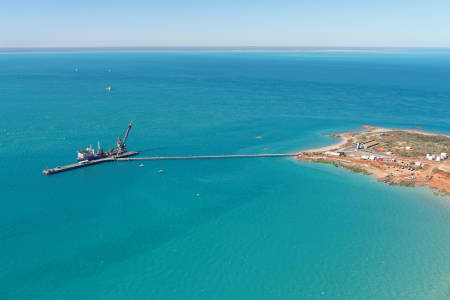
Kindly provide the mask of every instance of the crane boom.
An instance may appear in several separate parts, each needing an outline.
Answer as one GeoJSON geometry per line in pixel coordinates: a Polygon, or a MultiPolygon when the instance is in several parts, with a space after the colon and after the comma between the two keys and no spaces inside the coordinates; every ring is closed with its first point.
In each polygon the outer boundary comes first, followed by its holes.
{"type": "Polygon", "coordinates": [[[131,121],[127,129],[126,133],[124,137],[123,142],[125,144],[130,131],[133,124],[133,121],[131,121]]]}

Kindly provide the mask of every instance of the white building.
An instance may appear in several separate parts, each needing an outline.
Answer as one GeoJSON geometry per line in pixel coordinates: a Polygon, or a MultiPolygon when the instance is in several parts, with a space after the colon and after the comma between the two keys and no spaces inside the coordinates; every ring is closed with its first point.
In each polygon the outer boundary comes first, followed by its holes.
{"type": "Polygon", "coordinates": [[[441,153],[440,155],[438,154],[434,155],[436,154],[430,155],[431,154],[426,154],[426,158],[429,160],[433,160],[440,161],[448,158],[447,153],[441,153]]]}
{"type": "Polygon", "coordinates": [[[329,151],[325,152],[326,155],[335,156],[340,156],[341,154],[337,152],[334,152],[329,151]]]}
{"type": "Polygon", "coordinates": [[[372,161],[376,160],[376,156],[374,155],[370,155],[369,158],[369,160],[373,160],[372,161]]]}
{"type": "Polygon", "coordinates": [[[427,154],[426,157],[427,159],[431,161],[431,160],[435,160],[436,159],[436,155],[432,154],[434,155],[427,154]]]}
{"type": "Polygon", "coordinates": [[[369,158],[369,156],[365,155],[363,155],[362,154],[361,159],[366,160],[370,159],[369,158]]]}

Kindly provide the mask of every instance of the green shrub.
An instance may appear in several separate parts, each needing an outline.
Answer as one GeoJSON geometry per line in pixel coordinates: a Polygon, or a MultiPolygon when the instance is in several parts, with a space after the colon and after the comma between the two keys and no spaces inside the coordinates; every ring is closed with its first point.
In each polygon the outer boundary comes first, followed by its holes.
{"type": "Polygon", "coordinates": [[[414,181],[406,180],[404,180],[400,182],[399,185],[401,186],[410,187],[414,187],[415,185],[414,181]]]}

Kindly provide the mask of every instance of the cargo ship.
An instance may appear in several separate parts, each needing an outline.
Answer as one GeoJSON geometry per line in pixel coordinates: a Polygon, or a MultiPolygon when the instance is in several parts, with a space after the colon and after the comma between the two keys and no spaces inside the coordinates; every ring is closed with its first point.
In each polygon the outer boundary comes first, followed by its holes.
{"type": "Polygon", "coordinates": [[[77,155],[77,161],[81,162],[84,161],[88,161],[100,159],[117,155],[122,154],[127,152],[126,145],[126,141],[128,137],[130,131],[134,123],[131,121],[122,140],[120,136],[117,139],[117,144],[116,142],[117,148],[115,149],[111,149],[105,153],[101,146],[99,140],[98,142],[97,153],[91,145],[84,149],[78,150],[77,155]]]}
{"type": "Polygon", "coordinates": [[[99,141],[97,152],[91,145],[84,149],[78,150],[77,155],[77,163],[51,169],[45,169],[42,173],[46,175],[49,175],[70,170],[104,162],[113,161],[118,158],[122,158],[132,156],[140,154],[135,151],[128,151],[126,146],[126,142],[133,124],[131,121],[124,135],[123,139],[119,135],[116,143],[116,148],[112,149],[108,151],[104,152],[99,141]]]}

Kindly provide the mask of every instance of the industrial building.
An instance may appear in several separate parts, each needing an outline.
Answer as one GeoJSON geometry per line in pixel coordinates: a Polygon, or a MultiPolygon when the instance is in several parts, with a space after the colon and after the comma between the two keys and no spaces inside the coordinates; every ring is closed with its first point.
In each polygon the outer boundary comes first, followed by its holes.
{"type": "Polygon", "coordinates": [[[368,149],[373,147],[379,144],[377,141],[372,140],[362,144],[363,149],[367,150],[368,149]]]}

